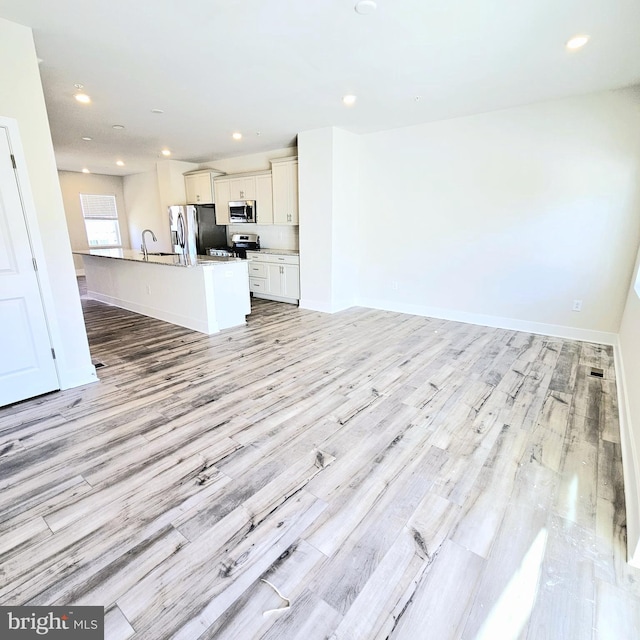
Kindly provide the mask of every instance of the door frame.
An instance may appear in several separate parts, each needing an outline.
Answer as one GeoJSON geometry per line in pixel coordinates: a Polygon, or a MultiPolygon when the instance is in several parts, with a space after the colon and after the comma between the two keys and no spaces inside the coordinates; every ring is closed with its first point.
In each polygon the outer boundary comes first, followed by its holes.
{"type": "MultiPolygon", "coordinates": [[[[62,354],[62,349],[57,321],[40,229],[27,168],[26,158],[22,144],[18,123],[16,119],[0,115],[0,127],[7,131],[9,146],[16,163],[15,173],[18,191],[22,207],[22,213],[28,236],[32,255],[37,264],[36,276],[50,343],[56,354],[62,354]]],[[[62,388],[59,361],[56,357],[54,362],[58,386],[58,390],[62,388]]]]}

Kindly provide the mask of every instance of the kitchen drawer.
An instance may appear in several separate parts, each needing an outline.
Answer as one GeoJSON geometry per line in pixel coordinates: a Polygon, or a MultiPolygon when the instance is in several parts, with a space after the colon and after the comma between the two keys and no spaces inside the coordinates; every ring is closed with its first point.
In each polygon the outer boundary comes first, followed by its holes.
{"type": "Polygon", "coordinates": [[[249,282],[249,287],[251,292],[262,293],[267,293],[268,288],[267,285],[267,280],[264,278],[258,278],[250,277],[249,282]]]}
{"type": "Polygon", "coordinates": [[[284,255],[267,253],[263,252],[259,253],[251,253],[247,252],[247,258],[251,261],[250,264],[255,263],[269,263],[284,264],[299,265],[299,255],[284,255]]]}
{"type": "Polygon", "coordinates": [[[254,260],[249,262],[249,276],[259,278],[267,278],[267,267],[265,263],[254,260]]]}

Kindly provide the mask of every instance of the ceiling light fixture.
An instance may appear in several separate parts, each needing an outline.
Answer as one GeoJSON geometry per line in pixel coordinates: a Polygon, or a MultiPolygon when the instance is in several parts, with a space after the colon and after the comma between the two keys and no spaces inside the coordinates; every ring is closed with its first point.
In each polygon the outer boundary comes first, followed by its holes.
{"type": "Polygon", "coordinates": [[[348,106],[352,106],[355,104],[356,100],[356,96],[351,94],[346,94],[348,95],[343,96],[342,100],[345,105],[348,106]]]}
{"type": "Polygon", "coordinates": [[[115,124],[111,126],[113,127],[112,128],[117,130],[121,130],[125,129],[125,127],[124,125],[115,124]]]}
{"type": "Polygon", "coordinates": [[[377,7],[377,3],[373,0],[361,0],[355,4],[354,8],[357,13],[361,15],[367,15],[373,13],[377,7]]]}
{"type": "Polygon", "coordinates": [[[116,165],[121,167],[125,165],[125,163],[121,160],[117,160],[116,163],[116,165]]]}
{"type": "Polygon", "coordinates": [[[161,114],[165,112],[161,109],[155,108],[150,110],[152,111],[151,112],[155,114],[161,114]]]}
{"type": "Polygon", "coordinates": [[[79,102],[85,104],[87,104],[91,102],[91,97],[86,94],[81,92],[77,92],[79,93],[74,94],[74,98],[79,102]]]}
{"type": "Polygon", "coordinates": [[[235,132],[232,134],[232,138],[235,140],[241,140],[242,138],[242,134],[239,132],[235,132]]]}
{"type": "Polygon", "coordinates": [[[581,48],[586,45],[590,38],[590,35],[577,35],[568,40],[566,44],[566,48],[570,50],[576,50],[581,48]]]}
{"type": "Polygon", "coordinates": [[[82,171],[82,173],[87,174],[91,173],[89,169],[87,168],[83,168],[82,171]]]}
{"type": "Polygon", "coordinates": [[[92,141],[92,138],[88,136],[84,136],[83,138],[82,136],[82,140],[87,141],[92,141]]]}
{"type": "Polygon", "coordinates": [[[165,148],[161,150],[161,154],[166,157],[170,156],[171,155],[171,151],[170,150],[165,148]]]}

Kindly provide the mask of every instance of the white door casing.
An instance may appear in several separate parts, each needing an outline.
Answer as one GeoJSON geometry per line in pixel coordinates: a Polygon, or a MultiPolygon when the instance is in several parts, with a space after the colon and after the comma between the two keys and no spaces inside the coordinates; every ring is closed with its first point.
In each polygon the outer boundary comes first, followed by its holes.
{"type": "Polygon", "coordinates": [[[9,132],[6,127],[0,125],[0,407],[9,404],[60,388],[43,304],[22,200],[15,170],[9,132]]]}

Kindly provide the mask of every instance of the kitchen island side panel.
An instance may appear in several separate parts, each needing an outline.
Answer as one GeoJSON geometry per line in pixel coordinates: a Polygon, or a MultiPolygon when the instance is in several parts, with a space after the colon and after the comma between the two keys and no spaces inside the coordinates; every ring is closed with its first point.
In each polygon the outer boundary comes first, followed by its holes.
{"type": "Polygon", "coordinates": [[[204,268],[205,287],[207,298],[207,304],[210,314],[215,316],[216,323],[219,330],[241,325],[246,323],[245,317],[251,313],[251,307],[249,287],[248,262],[244,260],[217,265],[212,268],[204,268]]]}
{"type": "MultiPolygon", "coordinates": [[[[217,319],[218,310],[232,307],[225,315],[225,324],[232,321],[238,324],[244,324],[245,304],[223,288],[218,292],[215,287],[210,272],[220,268],[241,273],[243,267],[246,274],[246,266],[239,262],[240,269],[234,265],[210,265],[190,267],[173,266],[83,255],[87,284],[87,295],[96,300],[207,334],[215,333],[220,330],[217,319]]],[[[247,290],[246,299],[247,304],[250,296],[247,290]]]]}

